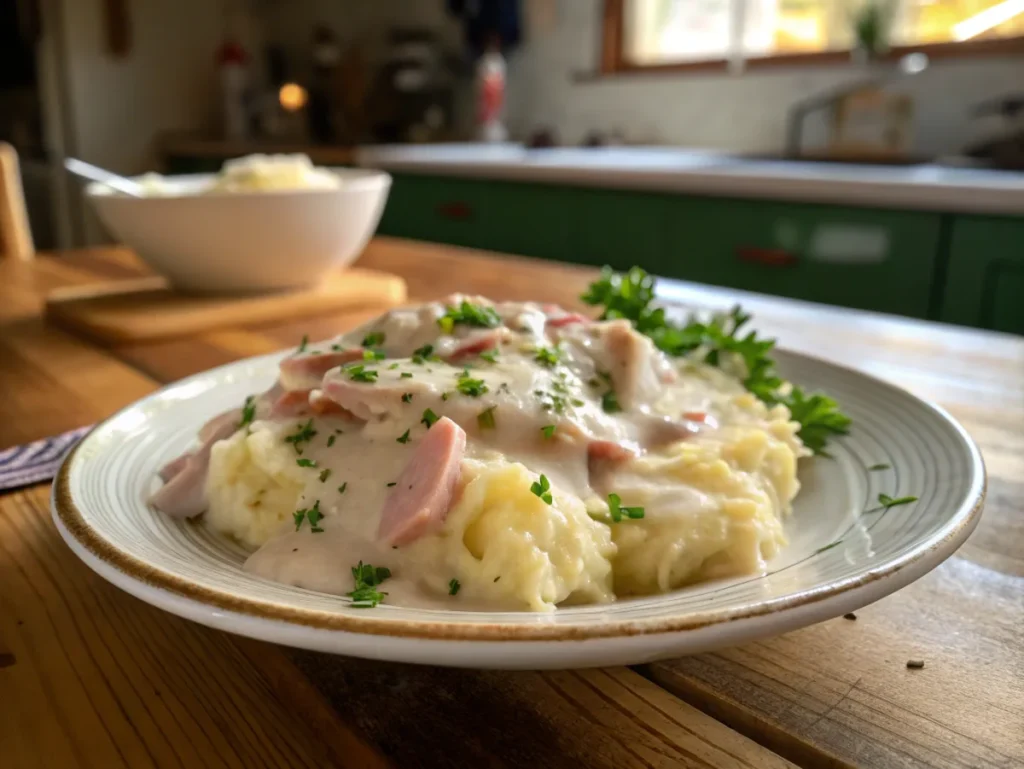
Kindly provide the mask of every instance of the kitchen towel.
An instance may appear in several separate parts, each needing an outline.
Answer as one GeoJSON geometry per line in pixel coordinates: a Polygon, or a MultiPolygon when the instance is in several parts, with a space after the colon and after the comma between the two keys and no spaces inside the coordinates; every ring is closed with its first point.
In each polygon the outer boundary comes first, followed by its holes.
{"type": "Polygon", "coordinates": [[[72,447],[90,430],[92,426],[84,426],[59,435],[0,451],[0,492],[35,483],[51,480],[55,475],[65,457],[72,447]]]}

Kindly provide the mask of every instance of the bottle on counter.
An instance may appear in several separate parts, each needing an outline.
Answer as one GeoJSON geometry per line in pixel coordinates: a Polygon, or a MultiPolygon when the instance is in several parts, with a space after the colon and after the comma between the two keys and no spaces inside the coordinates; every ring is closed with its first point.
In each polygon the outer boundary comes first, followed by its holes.
{"type": "Polygon", "coordinates": [[[478,61],[476,68],[476,85],[478,128],[478,138],[483,142],[495,143],[507,141],[508,133],[502,121],[504,104],[506,77],[506,62],[500,51],[500,43],[495,37],[489,43],[485,51],[478,61]]]}

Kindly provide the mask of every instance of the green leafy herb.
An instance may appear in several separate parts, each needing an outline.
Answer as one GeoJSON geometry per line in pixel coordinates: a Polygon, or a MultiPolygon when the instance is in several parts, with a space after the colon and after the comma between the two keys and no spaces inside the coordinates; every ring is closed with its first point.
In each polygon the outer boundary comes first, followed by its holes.
{"type": "Polygon", "coordinates": [[[758,338],[755,332],[739,333],[751,317],[738,307],[705,323],[692,317],[684,326],[667,319],[664,309],[651,306],[655,293],[655,279],[637,266],[625,274],[617,274],[606,266],[601,275],[581,297],[584,302],[603,307],[601,319],[625,319],[632,322],[637,331],[649,337],[659,349],[673,356],[696,356],[707,364],[720,366],[730,359],[743,364],[743,383],[747,390],[769,405],[783,404],[790,410],[793,420],[800,424],[799,437],[814,453],[823,454],[829,438],[847,433],[851,422],[835,401],[822,394],[807,395],[798,387],[788,387],[775,371],[775,363],[770,355],[775,340],[758,338]]]}
{"type": "Polygon", "coordinates": [[[540,347],[535,350],[534,360],[542,365],[549,367],[554,367],[559,363],[560,359],[559,351],[555,348],[540,347]]]}
{"type": "Polygon", "coordinates": [[[891,469],[891,465],[884,463],[878,463],[867,468],[871,472],[883,471],[886,470],[891,469]]]}
{"type": "Polygon", "coordinates": [[[864,512],[871,513],[882,511],[886,511],[892,507],[904,505],[918,501],[918,496],[906,496],[895,498],[881,492],[877,498],[879,506],[864,512]]]}
{"type": "Polygon", "coordinates": [[[333,343],[330,348],[332,351],[339,352],[343,351],[345,349],[342,345],[337,343],[333,343]]]}
{"type": "Polygon", "coordinates": [[[396,439],[398,443],[404,444],[408,443],[410,439],[410,431],[408,428],[401,436],[396,439]]]}
{"type": "Polygon", "coordinates": [[[365,349],[363,352],[363,359],[367,361],[377,361],[386,359],[386,354],[380,350],[365,349]]]}
{"type": "Polygon", "coordinates": [[[479,357],[488,362],[492,363],[496,363],[499,352],[497,348],[492,348],[492,349],[483,351],[479,355],[479,357]]]}
{"type": "Polygon", "coordinates": [[[336,435],[333,434],[328,437],[326,444],[329,447],[333,446],[336,440],[336,435]]]}
{"type": "Polygon", "coordinates": [[[364,337],[362,341],[362,347],[373,347],[385,344],[386,336],[384,332],[371,332],[364,337]]]}
{"type": "Polygon", "coordinates": [[[622,410],[614,390],[607,390],[602,396],[601,402],[603,410],[607,413],[618,413],[622,410]]]}
{"type": "Polygon", "coordinates": [[[627,507],[621,505],[621,498],[616,494],[612,493],[608,495],[608,501],[609,511],[613,522],[620,522],[623,518],[636,519],[643,519],[645,512],[643,507],[627,507]]]}
{"type": "Polygon", "coordinates": [[[300,346],[298,347],[297,352],[300,353],[305,352],[308,346],[309,339],[308,334],[304,334],[301,340],[300,346]]]}
{"type": "Polygon", "coordinates": [[[313,427],[313,421],[311,417],[306,423],[297,425],[295,433],[289,435],[284,438],[285,442],[293,444],[296,453],[301,455],[303,452],[303,444],[308,443],[318,433],[313,427]]]}
{"type": "Polygon", "coordinates": [[[359,365],[351,366],[347,368],[351,380],[361,382],[375,382],[379,375],[378,371],[372,369],[368,370],[364,365],[360,364],[359,365]]]}
{"type": "Polygon", "coordinates": [[[299,532],[303,520],[308,520],[312,533],[321,533],[325,530],[317,525],[324,516],[319,508],[319,500],[316,500],[312,508],[296,510],[293,514],[293,518],[295,523],[295,530],[299,532]]]}
{"type": "Polygon", "coordinates": [[[549,505],[551,505],[553,500],[548,479],[544,474],[540,474],[539,481],[533,483],[531,486],[531,492],[540,498],[549,505]]]}
{"type": "Polygon", "coordinates": [[[413,378],[413,374],[409,372],[403,372],[399,375],[401,379],[409,379],[413,378]]]}
{"type": "Polygon", "coordinates": [[[462,586],[458,580],[453,578],[449,583],[449,596],[456,596],[462,586]]]}
{"type": "Polygon", "coordinates": [[[550,424],[552,425],[546,425],[540,428],[544,438],[546,439],[550,439],[554,436],[556,429],[556,425],[550,424]]]}
{"type": "Polygon", "coordinates": [[[332,472],[331,468],[323,468],[319,476],[319,479],[321,483],[325,482],[328,479],[332,472]]]}
{"type": "Polygon", "coordinates": [[[317,467],[317,461],[312,459],[306,458],[300,458],[296,460],[297,466],[304,467],[313,468],[317,467]]]}
{"type": "Polygon", "coordinates": [[[451,391],[446,391],[441,393],[441,400],[443,401],[447,401],[451,396],[452,395],[451,391]]]}
{"type": "Polygon", "coordinates": [[[352,600],[352,608],[372,608],[377,606],[387,594],[376,589],[382,582],[391,577],[391,571],[386,567],[374,567],[360,561],[357,566],[351,568],[354,581],[354,590],[347,594],[352,600]]]}
{"type": "Polygon", "coordinates": [[[241,413],[241,420],[238,425],[239,429],[252,423],[255,418],[256,409],[255,396],[250,395],[246,397],[241,413]]]}
{"type": "Polygon", "coordinates": [[[457,323],[475,327],[493,328],[501,325],[501,318],[493,308],[481,305],[474,305],[464,300],[458,307],[448,306],[444,315],[436,321],[438,325],[444,333],[450,334],[457,323]]]}
{"type": "Polygon", "coordinates": [[[431,360],[435,357],[433,355],[434,347],[430,344],[425,344],[414,351],[411,359],[413,363],[420,365],[424,364],[427,360],[431,360]]]}
{"type": "Polygon", "coordinates": [[[342,485],[338,487],[338,493],[340,494],[344,494],[347,488],[347,481],[342,484],[342,485]]]}
{"type": "Polygon", "coordinates": [[[400,365],[398,362],[394,362],[388,366],[388,370],[393,370],[398,369],[400,365]]]}
{"type": "Polygon", "coordinates": [[[472,378],[468,376],[468,372],[463,371],[456,385],[456,389],[462,394],[473,397],[478,397],[488,392],[489,389],[484,381],[485,380],[472,378]]]}
{"type": "Polygon", "coordinates": [[[492,405],[479,414],[477,418],[478,426],[482,429],[495,429],[496,425],[494,414],[497,405],[492,405]]]}
{"type": "Polygon", "coordinates": [[[423,413],[421,421],[428,429],[434,425],[439,419],[438,415],[430,409],[428,407],[423,413]]]}
{"type": "Polygon", "coordinates": [[[390,482],[386,484],[386,487],[393,487],[397,485],[397,482],[390,482]]]}
{"type": "Polygon", "coordinates": [[[402,403],[410,403],[413,397],[413,393],[409,392],[405,392],[401,397],[402,403]]]}

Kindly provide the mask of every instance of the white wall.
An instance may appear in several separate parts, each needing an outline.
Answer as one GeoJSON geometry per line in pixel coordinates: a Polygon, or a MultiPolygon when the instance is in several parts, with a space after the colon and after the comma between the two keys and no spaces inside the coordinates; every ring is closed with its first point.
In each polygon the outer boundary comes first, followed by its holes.
{"type": "MultiPolygon", "coordinates": [[[[510,61],[508,122],[514,134],[523,136],[539,125],[555,126],[563,142],[576,143],[590,130],[621,131],[631,140],[654,141],[748,152],[779,152],[784,144],[787,107],[803,97],[829,89],[862,76],[853,66],[807,67],[753,71],[739,75],[702,73],[626,76],[579,83],[574,76],[597,69],[601,0],[547,0],[556,6],[555,22],[547,29],[538,29],[510,61]]],[[[968,107],[985,99],[1024,89],[1024,56],[934,61],[928,71],[898,86],[915,97],[915,150],[925,154],[941,154],[956,151],[973,134],[968,107]]]]}

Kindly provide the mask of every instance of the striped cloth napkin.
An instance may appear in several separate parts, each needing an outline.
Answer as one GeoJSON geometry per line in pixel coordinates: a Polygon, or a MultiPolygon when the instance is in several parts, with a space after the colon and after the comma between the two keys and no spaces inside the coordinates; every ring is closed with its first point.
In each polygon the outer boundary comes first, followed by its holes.
{"type": "Polygon", "coordinates": [[[0,451],[0,492],[35,483],[51,480],[55,475],[67,453],[92,427],[84,426],[56,436],[0,451]]]}

